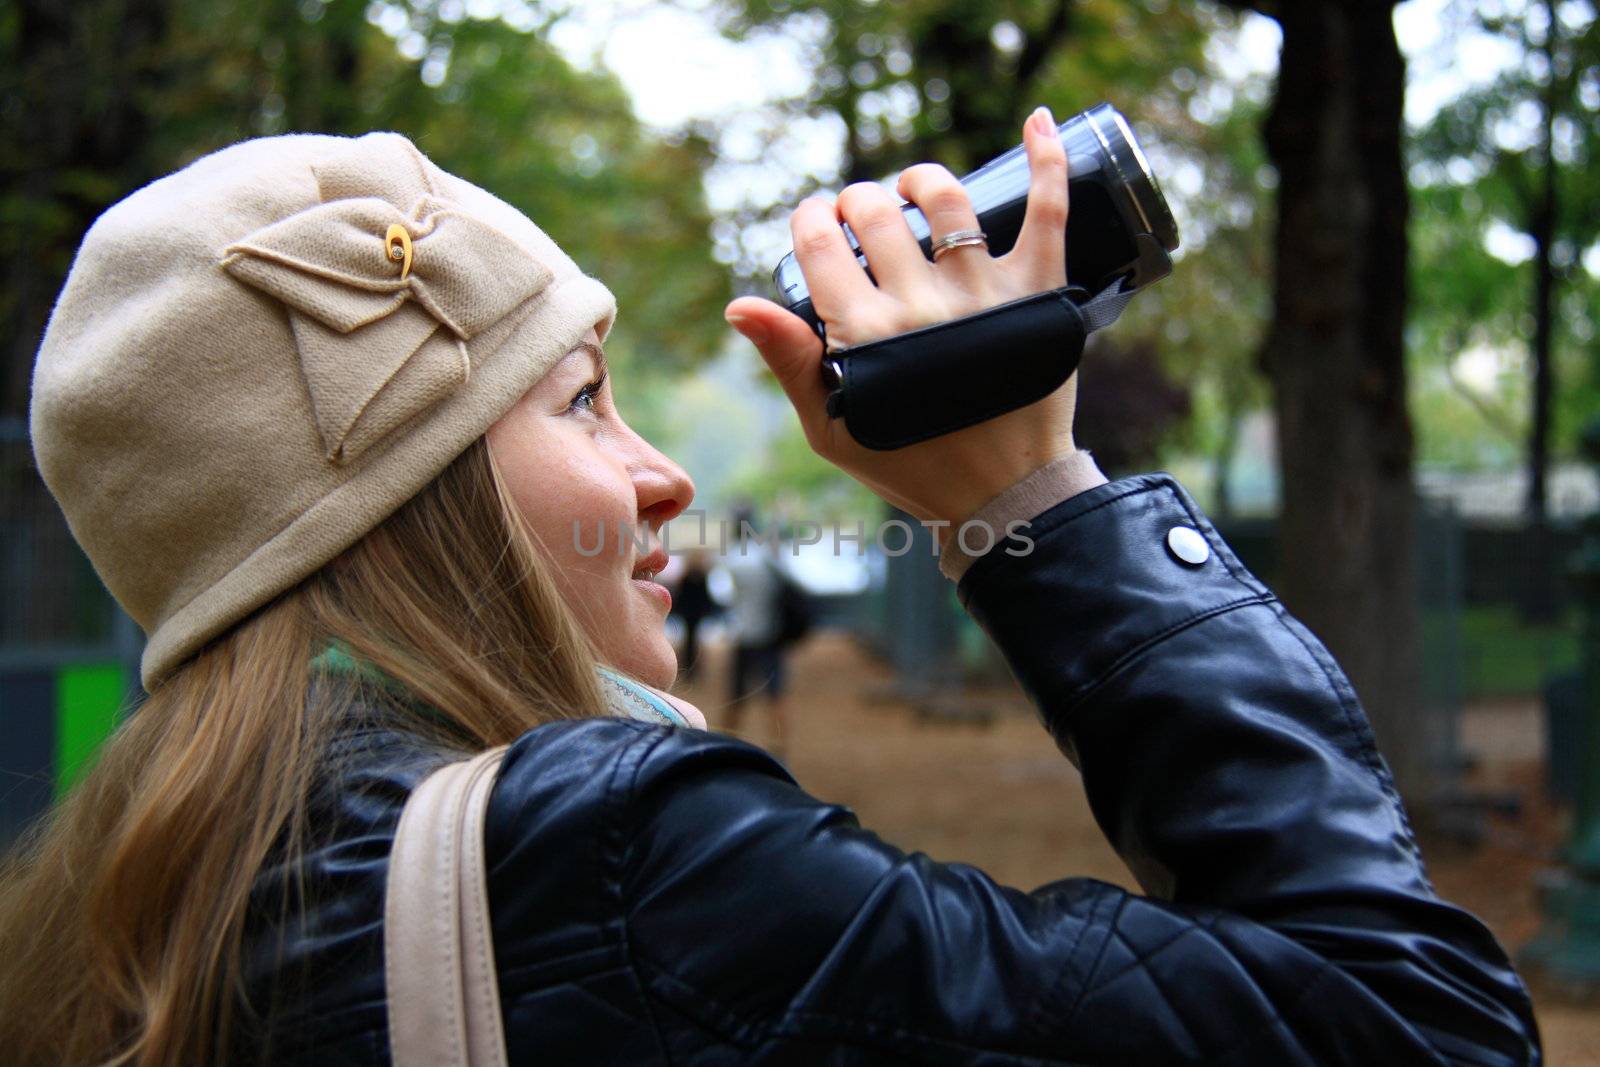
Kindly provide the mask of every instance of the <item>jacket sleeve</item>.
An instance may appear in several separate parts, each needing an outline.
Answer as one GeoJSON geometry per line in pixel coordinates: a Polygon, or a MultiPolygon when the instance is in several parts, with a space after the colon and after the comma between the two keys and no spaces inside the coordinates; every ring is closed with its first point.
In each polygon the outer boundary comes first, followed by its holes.
{"type": "Polygon", "coordinates": [[[756,748],[677,730],[656,740],[633,769],[623,893],[630,955],[657,1010],[695,1025],[668,1029],[802,1062],[821,1062],[830,1047],[853,1046],[874,1061],[1137,1064],[1537,1064],[1537,1034],[1526,994],[1499,946],[1478,921],[1434,896],[1404,814],[1355,696],[1331,657],[1238,562],[1179,486],[1163,476],[1109,483],[1050,508],[1025,533],[974,562],[958,587],[963,602],[999,644],[1060,748],[1080,767],[1095,816],[1148,895],[1074,878],[1025,892],[998,885],[975,868],[903,853],[860,827],[849,810],[812,800],[756,748]],[[1166,541],[1175,526],[1200,532],[1208,550],[1202,562],[1183,562],[1166,541]]]}

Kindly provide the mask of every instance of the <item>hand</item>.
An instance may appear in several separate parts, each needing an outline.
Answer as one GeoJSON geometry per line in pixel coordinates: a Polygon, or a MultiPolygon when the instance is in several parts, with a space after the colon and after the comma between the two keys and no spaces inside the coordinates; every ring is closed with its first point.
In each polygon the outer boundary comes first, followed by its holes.
{"type": "MultiPolygon", "coordinates": [[[[853,346],[980,311],[988,307],[1066,285],[1067,160],[1049,111],[1040,107],[1024,124],[1023,137],[1030,168],[1030,188],[1024,223],[1012,251],[995,258],[983,246],[955,247],[934,263],[925,257],[892,195],[874,183],[848,186],[833,204],[821,196],[804,201],[791,216],[796,256],[832,347],[853,346]],[[861,269],[839,223],[848,222],[872,266],[876,287],[861,269]]],[[[828,418],[820,367],[824,346],[804,320],[771,301],[744,296],[726,308],[727,321],[754,343],[794,405],[811,448],[892,504],[919,518],[959,524],[992,498],[1039,467],[1074,451],[1072,430],[1077,375],[1044,400],[973,426],[888,453],[866,449],[851,438],[842,421],[828,418]]],[[[918,164],[901,173],[897,191],[925,213],[935,237],[979,226],[965,189],[948,170],[935,164],[918,164]]]]}

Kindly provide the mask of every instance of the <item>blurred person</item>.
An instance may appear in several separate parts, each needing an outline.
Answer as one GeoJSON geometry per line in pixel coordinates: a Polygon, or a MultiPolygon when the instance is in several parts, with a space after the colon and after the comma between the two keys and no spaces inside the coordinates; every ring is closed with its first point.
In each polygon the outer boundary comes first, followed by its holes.
{"type": "MultiPolygon", "coordinates": [[[[114,205],[85,237],[35,364],[31,429],[39,467],[100,575],[149,635],[141,670],[149,696],[108,742],[91,770],[0,872],[0,1045],[9,1064],[389,1063],[385,938],[384,896],[394,831],[407,795],[439,766],[506,743],[482,839],[503,1041],[513,1063],[1533,1064],[1537,1032],[1523,985],[1482,923],[1438,898],[1359,703],[1329,654],[1237,560],[1179,485],[1164,475],[1108,482],[1072,442],[1076,378],[1039,403],[893,453],[860,449],[824,411],[820,340],[773,302],[741,297],[726,312],[782,383],[815,450],[922,520],[1026,522],[1032,549],[970,554],[951,537],[940,565],[1007,657],[1144,893],[1072,877],[1024,893],[969,867],[902,851],[804,790],[763,750],[714,732],[681,700],[633,719],[606,698],[609,677],[664,689],[675,676],[659,547],[594,534],[630,524],[655,533],[692,499],[688,475],[631,431],[616,408],[602,348],[614,305],[529,219],[385,133],[352,140],[301,135],[249,142],[206,157],[114,205]]],[[[1033,186],[1019,243],[1002,258],[970,245],[929,263],[887,189],[867,183],[798,206],[791,224],[810,291],[837,344],[905,334],[1065,284],[1066,159],[1043,108],[1024,128],[1033,186]],[[861,272],[839,222],[861,236],[877,283],[861,272]]],[[[945,234],[974,226],[965,191],[944,168],[921,164],[897,186],[945,234]]]]}
{"type": "Polygon", "coordinates": [[[732,594],[729,616],[732,647],[729,700],[722,726],[731,733],[738,730],[747,704],[757,697],[763,697],[773,719],[774,739],[771,750],[781,760],[787,756],[790,727],[785,691],[786,676],[785,649],[781,639],[781,578],[772,555],[777,548],[775,532],[763,532],[753,507],[737,507],[730,521],[731,542],[721,561],[731,580],[732,594]]]}
{"type": "Polygon", "coordinates": [[[700,627],[702,622],[716,614],[719,608],[711,593],[710,586],[711,565],[708,552],[703,548],[696,548],[689,551],[684,558],[684,566],[673,591],[672,613],[680,618],[683,629],[683,642],[679,665],[680,675],[686,681],[693,680],[697,672],[700,652],[700,627]]]}

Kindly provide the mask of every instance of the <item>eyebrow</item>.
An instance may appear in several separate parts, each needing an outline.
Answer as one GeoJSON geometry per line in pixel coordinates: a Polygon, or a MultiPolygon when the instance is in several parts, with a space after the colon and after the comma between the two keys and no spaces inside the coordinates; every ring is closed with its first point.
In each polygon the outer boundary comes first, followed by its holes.
{"type": "Polygon", "coordinates": [[[596,377],[604,377],[608,375],[609,369],[605,353],[601,347],[591,342],[585,340],[577,343],[572,351],[582,351],[593,357],[596,362],[598,370],[596,377]]]}

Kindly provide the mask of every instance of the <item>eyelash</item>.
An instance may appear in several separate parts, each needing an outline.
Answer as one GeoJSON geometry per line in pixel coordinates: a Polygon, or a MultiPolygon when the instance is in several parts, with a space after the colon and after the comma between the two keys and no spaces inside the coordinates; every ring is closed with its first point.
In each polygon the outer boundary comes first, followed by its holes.
{"type": "Polygon", "coordinates": [[[602,373],[599,377],[583,386],[573,398],[569,405],[569,409],[594,410],[594,402],[600,393],[606,380],[606,375],[602,373]]]}

